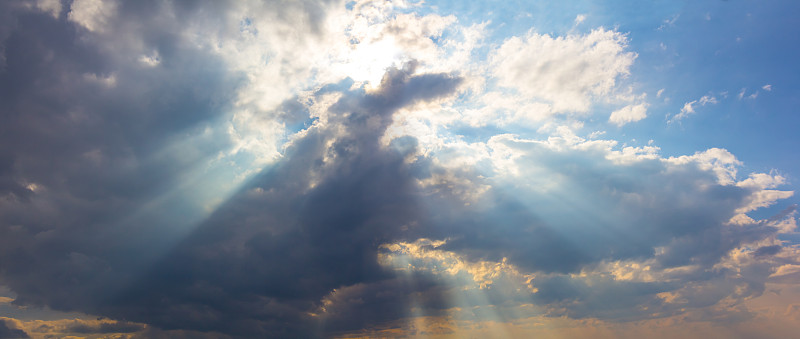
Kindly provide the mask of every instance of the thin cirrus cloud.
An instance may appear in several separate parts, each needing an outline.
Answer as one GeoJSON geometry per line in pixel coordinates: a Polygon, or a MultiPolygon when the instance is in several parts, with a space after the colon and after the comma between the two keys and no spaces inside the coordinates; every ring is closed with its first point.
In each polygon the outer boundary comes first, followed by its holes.
{"type": "Polygon", "coordinates": [[[679,112],[668,119],[668,123],[670,124],[681,121],[691,115],[696,113],[696,107],[700,107],[705,106],[708,104],[717,104],[718,102],[717,98],[713,96],[709,95],[705,95],[699,99],[688,102],[686,102],[679,112]]]}
{"type": "MultiPolygon", "coordinates": [[[[159,337],[222,337],[593,336],[598,337],[748,335],[775,337],[796,330],[797,304],[772,298],[780,292],[795,297],[799,263],[791,175],[776,170],[754,171],[724,146],[699,146],[688,154],[672,153],[669,141],[639,144],[613,132],[653,129],[648,115],[678,111],[668,122],[683,121],[701,107],[711,115],[722,100],[710,95],[695,100],[670,91],[683,108],[649,101],[644,92],[676,85],[646,82],[640,75],[650,52],[635,50],[639,32],[605,28],[586,7],[567,17],[567,31],[527,26],[512,32],[472,13],[410,2],[328,1],[283,2],[77,1],[11,1],[0,4],[2,67],[0,81],[0,313],[0,337],[86,336],[159,337]]],[[[662,31],[655,19],[650,34],[667,34],[694,19],[680,14],[662,31]]]]}

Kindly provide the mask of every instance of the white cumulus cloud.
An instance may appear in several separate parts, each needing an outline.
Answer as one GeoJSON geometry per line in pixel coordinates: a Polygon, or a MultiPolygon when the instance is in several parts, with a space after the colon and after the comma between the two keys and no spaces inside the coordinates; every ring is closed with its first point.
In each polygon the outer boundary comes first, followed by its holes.
{"type": "Polygon", "coordinates": [[[516,90],[526,97],[546,102],[552,105],[554,112],[587,112],[594,97],[611,93],[616,85],[618,78],[629,74],[629,69],[637,55],[626,51],[628,40],[624,34],[599,28],[584,35],[571,35],[564,37],[557,37],[531,32],[525,37],[513,37],[505,41],[501,46],[490,58],[494,74],[500,86],[516,90]]]}
{"type": "Polygon", "coordinates": [[[620,109],[613,112],[609,118],[609,122],[616,124],[618,126],[622,126],[626,124],[631,122],[635,122],[646,118],[647,114],[647,109],[648,105],[643,103],[644,104],[630,105],[626,106],[620,109]]]}
{"type": "MultiPolygon", "coordinates": [[[[69,20],[81,25],[90,31],[102,31],[109,21],[115,14],[117,9],[117,3],[112,0],[76,0],[72,3],[68,16],[69,20]]],[[[50,5],[46,6],[43,4],[41,8],[46,8],[52,11],[55,6],[50,5]]]]}

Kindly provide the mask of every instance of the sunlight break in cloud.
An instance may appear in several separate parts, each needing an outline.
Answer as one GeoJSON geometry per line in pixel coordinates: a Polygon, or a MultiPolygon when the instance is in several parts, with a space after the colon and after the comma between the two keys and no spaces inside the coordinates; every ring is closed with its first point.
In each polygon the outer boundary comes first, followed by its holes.
{"type": "Polygon", "coordinates": [[[767,67],[780,61],[760,60],[758,72],[741,64],[793,45],[786,34],[771,34],[756,45],[743,40],[737,53],[756,47],[764,53],[743,56],[716,47],[728,17],[796,32],[795,18],[762,18],[763,12],[793,13],[774,4],[750,4],[720,12],[727,4],[696,3],[689,7],[613,4],[591,5],[539,2],[504,4],[392,1],[153,1],[77,0],[73,2],[13,0],[0,3],[0,294],[0,337],[230,338],[433,337],[577,337],[626,338],[789,337],[798,331],[799,244],[791,142],[775,143],[775,136],[788,132],[795,102],[771,87],[792,90],[783,76],[798,66],[782,64],[777,74],[767,67]],[[722,100],[740,88],[739,99],[771,92],[770,114],[751,114],[755,101],[722,100]],[[716,126],[691,126],[679,131],[668,126],[699,112],[716,126]],[[751,95],[742,84],[762,84],[774,78],[751,95]],[[674,56],[655,53],[667,41],[674,56]],[[668,125],[646,118],[666,114],[668,125]],[[769,136],[751,126],[770,126],[769,136]],[[697,98],[711,87],[723,90],[697,98]],[[729,63],[708,62],[710,54],[729,63]]]}

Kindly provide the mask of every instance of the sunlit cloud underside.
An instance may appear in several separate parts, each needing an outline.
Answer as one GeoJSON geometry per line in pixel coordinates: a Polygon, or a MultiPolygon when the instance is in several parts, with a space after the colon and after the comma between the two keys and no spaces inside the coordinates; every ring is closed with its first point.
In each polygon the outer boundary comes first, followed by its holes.
{"type": "Polygon", "coordinates": [[[799,169],[786,153],[798,144],[785,127],[794,122],[792,100],[797,65],[773,55],[796,37],[758,39],[797,28],[790,14],[800,11],[795,3],[746,4],[652,5],[577,3],[567,6],[537,2],[460,5],[448,2],[364,1],[127,2],[111,0],[13,0],[0,5],[0,245],[0,338],[320,337],[783,338],[796,333],[800,319],[800,252],[793,182],[799,169]],[[736,76],[718,76],[739,60],[771,61],[775,69],[740,69],[736,76]],[[785,145],[767,144],[774,135],[785,135],[785,145]],[[749,129],[770,123],[771,133],[749,129]],[[736,31],[724,31],[733,21],[742,23],[736,31]]]}

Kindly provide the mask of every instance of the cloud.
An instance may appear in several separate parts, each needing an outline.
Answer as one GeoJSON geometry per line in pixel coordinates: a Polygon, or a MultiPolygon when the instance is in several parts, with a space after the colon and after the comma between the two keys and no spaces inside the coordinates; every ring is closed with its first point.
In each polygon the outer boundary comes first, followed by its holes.
{"type": "MultiPolygon", "coordinates": [[[[584,140],[567,136],[547,140],[528,140],[510,136],[496,136],[489,142],[494,164],[499,167],[490,181],[492,188],[474,203],[438,223],[441,241],[418,240],[414,243],[400,242],[384,246],[388,251],[386,262],[399,270],[453,277],[453,289],[478,291],[496,302],[510,298],[518,303],[506,303],[504,314],[531,315],[546,314],[618,320],[636,320],[674,315],[716,304],[727,298],[741,300],[762,294],[767,272],[778,267],[780,260],[768,259],[767,253],[778,253],[772,245],[750,247],[760,243],[774,244],[782,222],[793,223],[793,217],[785,216],[772,220],[754,221],[733,228],[728,221],[773,182],[780,182],[780,178],[762,174],[737,182],[732,167],[741,164],[725,150],[712,150],[681,158],[659,158],[650,151],[616,151],[613,143],[602,140],[584,140]],[[720,265],[738,267],[750,272],[740,277],[733,272],[715,272],[711,269],[720,265]],[[528,301],[542,308],[534,311],[521,312],[528,301]],[[749,189],[754,181],[765,182],[753,192],[749,189]],[[699,298],[712,286],[715,294],[699,298]],[[502,294],[507,288],[515,292],[502,294]]],[[[463,307],[486,307],[473,301],[463,307]]],[[[443,206],[436,205],[433,210],[442,210],[443,206]]]]}
{"type": "Polygon", "coordinates": [[[86,337],[90,338],[113,337],[136,337],[148,332],[146,325],[122,321],[117,321],[105,318],[89,319],[68,319],[46,320],[22,320],[10,318],[0,318],[0,327],[3,323],[1,320],[5,320],[6,323],[14,324],[15,329],[5,333],[0,332],[0,338],[27,338],[31,336],[36,338],[63,337],[86,337]]]}
{"type": "Polygon", "coordinates": [[[39,9],[46,12],[49,12],[54,18],[58,18],[60,14],[62,9],[62,3],[58,0],[37,0],[35,5],[39,9]]]}
{"type": "MultiPolygon", "coordinates": [[[[245,167],[262,154],[278,154],[286,125],[299,126],[305,133],[294,137],[287,152],[292,160],[275,166],[286,169],[282,178],[303,185],[283,191],[298,198],[289,204],[301,209],[308,196],[303,193],[316,186],[320,207],[351,188],[371,172],[359,168],[365,164],[381,173],[370,190],[403,188],[403,180],[395,183],[390,165],[404,158],[376,149],[377,132],[387,125],[396,109],[449,95],[463,82],[458,76],[435,73],[412,76],[416,63],[391,71],[374,93],[347,92],[347,81],[320,91],[314,101],[322,101],[323,94],[348,93],[335,107],[305,106],[302,94],[278,88],[266,104],[249,101],[251,90],[265,90],[260,79],[274,70],[306,69],[309,65],[294,59],[293,45],[278,46],[277,62],[267,64],[268,71],[247,69],[254,63],[236,56],[249,31],[226,32],[230,23],[240,24],[240,13],[264,11],[263,21],[252,20],[264,40],[275,38],[276,26],[269,26],[272,7],[220,7],[210,19],[201,8],[177,2],[157,13],[130,5],[75,1],[65,23],[44,15],[27,15],[11,33],[6,54],[10,68],[0,78],[12,91],[3,91],[0,179],[2,191],[2,282],[17,293],[16,304],[146,319],[147,308],[137,309],[147,298],[113,308],[109,303],[125,294],[161,257],[207,215],[207,206],[215,207],[212,198],[226,200],[230,182],[261,169],[245,167]],[[294,170],[310,169],[307,177],[295,178],[294,170]],[[219,25],[195,25],[206,20],[223,20],[219,25]],[[186,28],[204,33],[184,35],[186,28]],[[257,120],[250,131],[241,127],[257,120]],[[254,134],[264,141],[252,144],[254,134]],[[348,178],[337,185],[332,178],[348,178]],[[321,160],[324,166],[307,166],[321,160]]],[[[296,303],[284,304],[283,288],[293,288],[294,281],[275,282],[277,287],[241,314],[256,310],[261,301],[275,299],[274,316],[294,309],[286,325],[293,331],[304,331],[305,312],[342,281],[358,280],[360,263],[354,263],[352,271],[342,271],[342,277],[314,284],[308,295],[295,295],[296,303]]],[[[243,334],[277,330],[272,316],[249,314],[239,322],[209,321],[200,314],[165,305],[162,319],[147,318],[167,328],[218,327],[243,334]]],[[[313,3],[282,8],[296,17],[323,18],[313,3]]],[[[370,261],[369,232],[363,235],[365,244],[339,256],[340,261],[357,254],[370,261]]],[[[287,244],[307,241],[324,244],[322,232],[310,239],[294,231],[286,236],[287,244]]],[[[294,19],[270,23],[279,27],[285,22],[311,40],[316,28],[296,25],[294,19]]],[[[261,248],[269,238],[256,237],[248,243],[271,259],[282,254],[261,248]]],[[[322,218],[302,221],[322,230],[327,227],[322,218]]],[[[281,181],[262,176],[268,192],[281,181]]],[[[307,75],[287,73],[291,87],[307,75]]],[[[312,278],[321,272],[287,273],[287,278],[307,274],[312,278]]],[[[406,18],[399,32],[405,34],[413,20],[406,18]]],[[[311,251],[296,260],[314,262],[311,251]]],[[[328,245],[338,247],[350,240],[346,237],[328,245]]],[[[335,270],[331,262],[312,265],[335,270]]],[[[176,286],[158,279],[152,285],[176,286]]],[[[359,221],[360,208],[351,217],[359,221]]],[[[244,192],[260,192],[251,186],[244,192]]],[[[223,256],[219,262],[236,259],[223,256]]],[[[367,270],[366,276],[381,274],[367,270]]],[[[253,230],[240,228],[242,235],[253,230]]]]}
{"type": "MultiPolygon", "coordinates": [[[[70,9],[67,15],[68,19],[82,26],[89,31],[98,32],[102,32],[111,19],[116,15],[118,5],[115,0],[76,0],[71,4],[70,9]]],[[[53,10],[54,6],[41,4],[41,8],[46,8],[53,10]]]]}
{"type": "Polygon", "coordinates": [[[30,338],[30,336],[24,331],[17,328],[9,327],[8,324],[7,318],[0,318],[0,338],[6,338],[10,339],[21,338],[30,338]]]}
{"type": "MultiPolygon", "coordinates": [[[[744,98],[751,99],[756,99],[759,95],[759,91],[757,90],[750,94],[751,95],[746,95],[746,88],[742,88],[739,93],[738,95],[738,99],[740,100],[744,98]]],[[[768,84],[761,87],[764,90],[768,92],[772,90],[772,86],[768,84]]]]}
{"type": "Polygon", "coordinates": [[[626,124],[631,122],[635,122],[646,118],[647,104],[639,104],[637,105],[629,105],[622,108],[613,112],[609,118],[609,122],[613,123],[620,127],[626,124]]]}
{"type": "MultiPolygon", "coordinates": [[[[213,330],[240,335],[310,335],[308,324],[315,321],[308,314],[316,309],[316,304],[332,290],[359,282],[367,284],[389,279],[375,261],[377,248],[372,245],[377,239],[395,237],[405,220],[416,214],[410,189],[414,182],[402,164],[405,155],[380,148],[379,139],[397,109],[452,94],[461,82],[459,78],[446,74],[414,74],[412,62],[406,68],[389,70],[375,93],[341,91],[342,97],[320,112],[323,116],[287,148],[284,160],[276,163],[273,169],[255,178],[225,205],[143,276],[136,280],[125,280],[135,271],[125,266],[143,263],[116,259],[122,252],[104,254],[99,248],[81,246],[81,252],[44,251],[26,258],[33,260],[49,256],[62,259],[35,272],[26,272],[22,266],[10,267],[16,275],[6,280],[19,295],[18,303],[41,303],[64,309],[73,309],[143,322],[167,329],[190,329],[213,330]],[[53,285],[44,277],[68,271],[71,283],[62,280],[53,285]],[[206,305],[201,311],[191,306],[199,302],[206,305]],[[90,275],[97,270],[107,272],[101,277],[90,275]],[[280,256],[293,264],[287,267],[284,261],[276,261],[280,256]],[[39,279],[37,284],[29,284],[27,279],[39,279]],[[265,204],[273,207],[267,210],[260,208],[265,204]]],[[[136,244],[113,233],[101,232],[97,241],[136,244]]],[[[331,322],[330,330],[354,320],[349,317],[339,322],[331,322]]],[[[81,232],[78,225],[66,225],[72,233],[81,232]]],[[[152,233],[140,241],[150,242],[158,234],[152,233]]],[[[58,241],[68,241],[70,237],[65,234],[57,236],[58,241]]],[[[331,90],[320,91],[321,96],[331,90]]]]}
{"type": "MultiPolygon", "coordinates": [[[[463,328],[491,327],[511,321],[620,322],[685,317],[701,321],[743,319],[751,312],[742,304],[765,293],[768,283],[795,281],[797,250],[780,237],[796,231],[794,206],[764,220],[758,211],[793,195],[780,189],[788,181],[776,172],[739,174],[744,164],[724,148],[714,148],[683,156],[661,156],[658,146],[621,146],[598,131],[585,140],[579,132],[597,105],[616,105],[608,121],[619,126],[644,119],[650,106],[633,86],[620,89],[636,58],[624,33],[600,28],[564,36],[530,33],[489,45],[489,22],[463,26],[457,17],[415,13],[416,4],[373,2],[160,2],[158,6],[129,2],[84,0],[58,6],[53,2],[2,4],[0,31],[5,65],[0,78],[0,188],[0,283],[13,291],[13,297],[0,297],[3,304],[95,315],[87,319],[23,320],[4,318],[0,332],[33,336],[62,335],[157,337],[325,337],[414,327],[417,335],[459,333],[463,328]],[[417,326],[428,319],[436,326],[417,326]]],[[[718,99],[709,95],[687,103],[673,122],[718,99]]]]}
{"type": "Polygon", "coordinates": [[[531,32],[524,38],[513,37],[506,40],[490,57],[493,68],[493,74],[498,80],[498,84],[502,87],[516,90],[527,98],[541,100],[551,105],[554,112],[587,112],[594,97],[612,93],[618,78],[627,75],[630,67],[636,57],[635,53],[625,51],[628,37],[618,32],[601,29],[596,29],[585,35],[572,35],[565,37],[551,37],[550,35],[531,32]]]}
{"type": "MultiPolygon", "coordinates": [[[[682,120],[690,115],[695,113],[695,109],[696,105],[703,106],[707,104],[715,104],[719,101],[714,97],[709,95],[705,95],[699,99],[690,102],[686,102],[678,114],[673,115],[672,117],[667,120],[669,124],[682,120]]],[[[740,97],[743,95],[740,93],[740,97]]]]}
{"type": "MultiPolygon", "coordinates": [[[[124,43],[137,40],[114,36],[107,45],[104,37],[88,36],[88,40],[77,44],[76,30],[71,22],[59,21],[43,14],[22,16],[6,45],[6,59],[10,67],[0,77],[4,87],[15,89],[0,93],[5,103],[0,115],[2,133],[0,150],[2,182],[2,259],[4,263],[3,283],[12,287],[20,296],[16,302],[33,305],[48,305],[56,309],[84,309],[91,296],[113,286],[120,271],[127,271],[130,260],[104,252],[99,243],[117,247],[138,236],[138,247],[150,243],[155,229],[177,224],[160,213],[166,210],[147,206],[148,202],[161,196],[161,205],[185,216],[196,213],[197,206],[186,206],[187,199],[169,198],[178,182],[191,182],[188,174],[196,166],[210,165],[218,150],[230,144],[222,132],[212,130],[212,119],[219,117],[235,92],[236,77],[222,72],[220,59],[195,46],[180,43],[172,27],[144,26],[142,31],[161,32],[149,47],[158,47],[169,68],[153,69],[129,62],[129,46],[124,43]],[[133,224],[145,225],[129,239],[114,234],[133,224]],[[175,143],[176,135],[191,136],[191,142],[175,143]],[[110,281],[95,275],[94,270],[105,272],[110,281]],[[63,299],[72,293],[78,301],[63,299]],[[62,276],[53,281],[51,274],[62,276]]],[[[131,22],[140,19],[132,15],[131,22]]]]}
{"type": "MultiPolygon", "coordinates": [[[[97,313],[102,302],[122,290],[208,213],[206,207],[225,197],[251,168],[247,152],[229,153],[236,146],[227,129],[229,113],[240,93],[243,75],[229,69],[225,58],[203,44],[186,41],[183,29],[203,20],[204,11],[177,1],[161,10],[128,4],[113,11],[115,25],[102,26],[92,11],[105,11],[105,3],[72,2],[71,21],[55,21],[49,14],[33,12],[20,17],[4,43],[8,67],[0,75],[2,90],[0,153],[0,234],[2,270],[0,281],[17,292],[16,304],[97,313]],[[158,55],[158,65],[145,65],[138,61],[141,55],[158,55]],[[235,157],[240,167],[231,165],[235,157]]],[[[217,18],[226,18],[224,9],[217,18]]]]}
{"type": "MultiPolygon", "coordinates": [[[[404,155],[379,148],[379,138],[391,120],[393,112],[403,106],[449,94],[457,87],[458,80],[447,75],[427,74],[411,76],[413,65],[405,69],[388,71],[379,90],[373,94],[346,93],[325,112],[325,123],[314,124],[303,137],[292,142],[286,152],[285,160],[277,163],[273,169],[250,182],[246,191],[235,197],[203,224],[134,289],[109,306],[108,313],[169,328],[176,325],[159,319],[178,319],[183,328],[203,327],[229,333],[296,334],[310,335],[308,324],[315,321],[308,313],[314,312],[320,300],[333,290],[356,284],[391,284],[375,261],[377,248],[372,245],[377,239],[393,238],[416,214],[412,196],[413,181],[407,169],[402,166],[404,155]],[[202,314],[197,314],[190,305],[212,295],[218,296],[202,314]],[[131,313],[130,309],[149,309],[164,303],[162,311],[148,314],[131,313]],[[180,292],[186,284],[194,284],[195,276],[204,282],[194,291],[180,292]],[[235,307],[242,307],[242,312],[231,312],[235,307]],[[266,301],[268,308],[258,311],[266,301]],[[266,211],[259,206],[274,206],[266,211]]],[[[399,311],[396,305],[386,305],[380,313],[372,308],[372,315],[380,320],[399,311]]],[[[342,327],[331,315],[330,330],[342,327]]],[[[348,315],[342,324],[356,320],[348,315]]]]}
{"type": "Polygon", "coordinates": [[[679,19],[680,15],[676,14],[669,19],[665,19],[662,24],[657,29],[657,30],[662,31],[668,28],[674,27],[675,26],[675,22],[679,19]]]}

